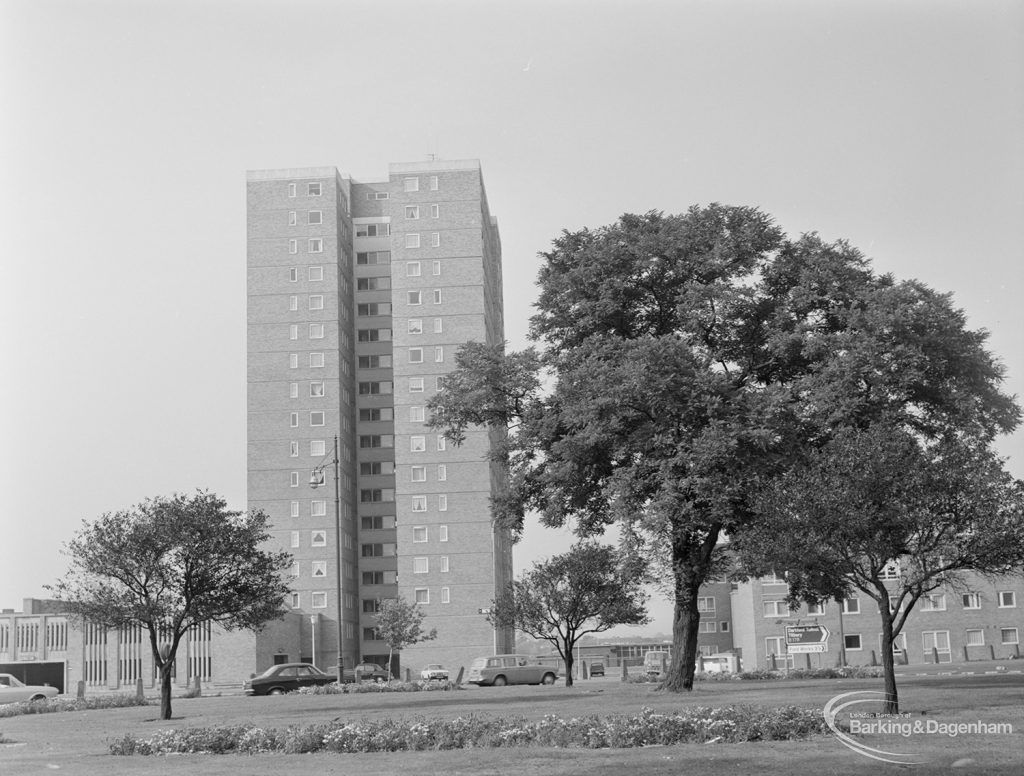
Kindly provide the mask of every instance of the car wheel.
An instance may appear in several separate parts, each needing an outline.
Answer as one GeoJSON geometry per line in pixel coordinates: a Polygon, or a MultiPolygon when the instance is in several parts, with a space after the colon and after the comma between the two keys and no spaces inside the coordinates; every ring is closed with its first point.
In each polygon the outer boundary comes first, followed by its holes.
{"type": "Polygon", "coordinates": [[[41,694],[37,694],[29,699],[29,703],[35,703],[47,700],[46,696],[41,694]]]}
{"type": "Polygon", "coordinates": [[[493,685],[496,686],[506,686],[507,682],[506,678],[500,675],[494,678],[493,685]]]}
{"type": "Polygon", "coordinates": [[[386,680],[382,677],[378,676],[373,680],[378,684],[384,684],[386,680]]]}
{"type": "Polygon", "coordinates": [[[543,676],[542,683],[545,685],[553,685],[556,680],[556,676],[552,673],[547,673],[543,676]]]}
{"type": "Polygon", "coordinates": [[[280,695],[284,694],[284,689],[276,687],[269,690],[268,695],[280,695]]]}

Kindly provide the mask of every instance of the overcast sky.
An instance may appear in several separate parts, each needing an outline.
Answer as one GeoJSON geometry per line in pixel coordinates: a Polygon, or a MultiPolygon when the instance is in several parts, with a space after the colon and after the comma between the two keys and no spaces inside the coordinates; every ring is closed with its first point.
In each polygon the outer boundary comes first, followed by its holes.
{"type": "MultiPolygon", "coordinates": [[[[712,202],[761,207],[790,235],[816,230],[828,240],[845,238],[874,260],[874,268],[950,291],[1008,368],[1007,390],[1024,395],[1024,3],[979,0],[714,2],[386,2],[0,0],[0,258],[0,352],[4,366],[0,389],[0,547],[0,606],[17,608],[67,569],[60,549],[81,523],[153,496],[206,488],[245,508],[245,170],[332,165],[358,179],[381,179],[391,161],[478,158],[503,241],[507,337],[520,348],[534,297],[538,256],[562,230],[610,223],[624,212],[675,211],[712,202]]],[[[568,534],[531,526],[516,552],[517,570],[568,545],[568,534]]],[[[1000,443],[1016,476],[1024,477],[1024,433],[1000,443]]],[[[670,631],[669,607],[658,603],[650,632],[670,631]]]]}

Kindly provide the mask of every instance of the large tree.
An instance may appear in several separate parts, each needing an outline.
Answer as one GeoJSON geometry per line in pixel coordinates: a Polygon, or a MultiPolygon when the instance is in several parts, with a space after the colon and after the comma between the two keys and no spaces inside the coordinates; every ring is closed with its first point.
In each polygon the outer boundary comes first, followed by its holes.
{"type": "Polygon", "coordinates": [[[566,553],[538,562],[497,596],[488,617],[497,627],[512,627],[534,638],[549,641],[562,658],[566,666],[565,686],[573,686],[574,650],[579,639],[589,634],[602,632],[619,625],[643,624],[648,622],[642,580],[634,571],[629,561],[622,562],[613,547],[584,541],[576,545],[566,553]]]}
{"type": "Polygon", "coordinates": [[[171,718],[171,679],[180,640],[191,628],[213,623],[227,630],[240,629],[256,630],[284,613],[283,602],[290,589],[282,574],[292,563],[289,553],[268,551],[263,547],[270,537],[267,516],[259,511],[245,514],[228,510],[225,500],[205,491],[191,496],[178,495],[150,499],[127,510],[105,514],[93,522],[83,521],[83,526],[63,550],[70,560],[70,570],[51,590],[77,620],[113,628],[141,625],[148,633],[153,659],[160,673],[161,719],[171,718]]]}
{"type": "Polygon", "coordinates": [[[814,234],[787,241],[767,216],[754,209],[713,205],[678,215],[625,215],[609,227],[563,234],[545,255],[538,281],[541,290],[530,330],[539,350],[505,355],[501,348],[470,344],[460,352],[456,371],[431,403],[434,424],[458,442],[476,424],[507,430],[507,444],[496,452],[512,474],[510,491],[492,504],[496,518],[515,530],[521,528],[526,510],[536,510],[546,525],[572,524],[582,536],[593,536],[617,522],[627,544],[671,569],[674,658],[665,685],[670,689],[692,689],[699,626],[698,589],[717,573],[718,545],[725,535],[737,539],[762,517],[753,508],[758,489],[788,469],[806,447],[823,444],[837,425],[901,409],[922,435],[955,425],[967,432],[988,433],[1015,420],[1014,404],[997,391],[1001,370],[944,297],[918,284],[875,275],[862,255],[844,242],[826,243],[814,234]]]}
{"type": "Polygon", "coordinates": [[[378,603],[378,611],[375,617],[377,637],[387,643],[389,647],[388,672],[392,673],[392,663],[394,652],[419,643],[435,639],[437,635],[436,629],[425,630],[423,626],[424,614],[417,603],[411,603],[400,596],[396,598],[380,599],[378,603]]]}

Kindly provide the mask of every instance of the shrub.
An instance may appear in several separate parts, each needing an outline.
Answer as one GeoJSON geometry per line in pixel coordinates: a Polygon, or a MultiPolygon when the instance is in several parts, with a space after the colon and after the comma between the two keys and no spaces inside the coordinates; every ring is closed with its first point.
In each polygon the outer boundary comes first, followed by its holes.
{"type": "Polygon", "coordinates": [[[33,702],[23,702],[0,705],[0,717],[9,717],[27,714],[38,714],[140,706],[150,705],[149,701],[138,699],[136,694],[120,694],[100,695],[81,699],[75,698],[56,698],[33,702]]]}
{"type": "Polygon", "coordinates": [[[647,707],[636,715],[597,716],[563,719],[551,714],[534,723],[522,717],[460,717],[450,721],[417,719],[412,721],[387,719],[357,722],[335,721],[277,731],[253,727],[163,730],[144,740],[126,736],[109,745],[112,755],[188,753],[252,753],[268,752],[301,753],[320,751],[351,753],[538,746],[565,748],[633,747],[716,741],[731,742],[796,739],[829,732],[819,710],[791,706],[779,708],[731,706],[722,708],[694,707],[670,714],[657,713],[647,707]]]}
{"type": "Polygon", "coordinates": [[[465,689],[449,681],[441,681],[437,680],[404,682],[395,680],[386,683],[368,682],[339,684],[335,683],[318,686],[302,687],[295,691],[300,694],[321,695],[377,693],[436,691],[443,691],[465,689]]]}

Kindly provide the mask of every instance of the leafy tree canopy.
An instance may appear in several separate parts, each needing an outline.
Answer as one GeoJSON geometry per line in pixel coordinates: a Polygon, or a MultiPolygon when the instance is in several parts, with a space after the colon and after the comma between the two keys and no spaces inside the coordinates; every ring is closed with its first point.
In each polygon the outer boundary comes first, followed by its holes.
{"type": "Polygon", "coordinates": [[[378,638],[386,642],[389,647],[389,659],[388,664],[390,672],[394,652],[419,643],[435,639],[437,635],[436,628],[426,631],[423,627],[424,614],[417,603],[411,603],[400,596],[396,598],[381,599],[376,617],[376,629],[378,638]]]}

